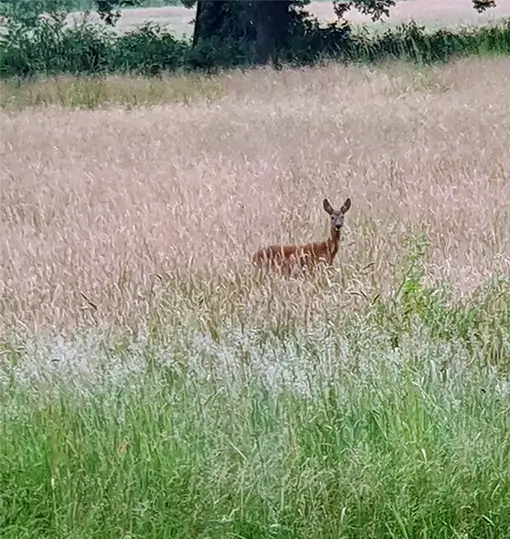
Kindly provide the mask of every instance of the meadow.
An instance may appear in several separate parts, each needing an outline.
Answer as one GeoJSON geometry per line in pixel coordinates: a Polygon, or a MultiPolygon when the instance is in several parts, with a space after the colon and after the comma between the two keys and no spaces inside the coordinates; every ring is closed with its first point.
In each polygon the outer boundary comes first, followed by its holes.
{"type": "Polygon", "coordinates": [[[3,538],[402,538],[510,538],[510,59],[471,58],[440,66],[413,66],[403,63],[361,67],[330,64],[302,69],[231,71],[212,77],[192,75],[148,79],[65,77],[1,86],[0,327],[0,524],[3,538]],[[250,262],[253,251],[269,243],[321,240],[328,235],[328,217],[321,205],[326,196],[337,209],[348,195],[352,200],[334,267],[289,279],[255,271],[250,262]]]}
{"type": "MultiPolygon", "coordinates": [[[[407,0],[397,2],[391,13],[389,18],[384,18],[384,22],[379,21],[374,23],[370,17],[354,10],[348,12],[346,19],[354,25],[367,25],[375,31],[382,30],[386,27],[407,23],[413,20],[430,28],[447,27],[458,27],[464,25],[473,25],[488,24],[499,21],[510,16],[510,0],[497,0],[496,7],[480,14],[473,9],[470,0],[435,0],[432,10],[430,6],[430,0],[407,0]]],[[[183,6],[166,6],[164,7],[122,9],[118,27],[119,32],[132,30],[147,22],[157,23],[168,28],[177,36],[191,36],[193,32],[193,26],[192,22],[195,16],[195,8],[187,8],[183,6]]],[[[333,22],[337,20],[331,0],[313,1],[305,8],[309,13],[323,23],[333,22]]],[[[83,20],[83,13],[79,12],[69,15],[69,20],[83,20]]],[[[99,23],[99,19],[94,13],[88,16],[99,23]]]]}

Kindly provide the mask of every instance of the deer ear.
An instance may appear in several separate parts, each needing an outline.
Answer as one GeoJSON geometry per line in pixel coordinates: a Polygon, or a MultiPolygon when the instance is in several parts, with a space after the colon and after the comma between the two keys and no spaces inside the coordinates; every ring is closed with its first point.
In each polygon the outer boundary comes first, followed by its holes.
{"type": "Polygon", "coordinates": [[[351,199],[349,198],[347,198],[342,207],[340,211],[343,214],[347,213],[351,206],[351,199]]]}
{"type": "Polygon", "coordinates": [[[325,198],[323,201],[323,205],[324,209],[327,213],[331,215],[333,212],[334,211],[328,200],[325,198]]]}

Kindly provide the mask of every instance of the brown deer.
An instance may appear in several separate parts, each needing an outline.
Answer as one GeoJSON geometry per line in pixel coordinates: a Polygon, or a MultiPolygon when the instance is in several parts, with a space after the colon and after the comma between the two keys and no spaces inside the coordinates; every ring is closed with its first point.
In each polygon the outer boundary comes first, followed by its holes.
{"type": "Polygon", "coordinates": [[[347,198],[340,210],[334,210],[328,200],[324,199],[323,204],[324,210],[331,216],[331,225],[330,238],[322,242],[318,242],[299,245],[271,245],[259,250],[253,255],[252,261],[258,268],[272,268],[281,270],[288,275],[293,267],[297,267],[301,269],[314,266],[318,263],[324,263],[331,266],[339,248],[340,232],[344,224],[344,217],[351,206],[351,199],[347,198]]]}

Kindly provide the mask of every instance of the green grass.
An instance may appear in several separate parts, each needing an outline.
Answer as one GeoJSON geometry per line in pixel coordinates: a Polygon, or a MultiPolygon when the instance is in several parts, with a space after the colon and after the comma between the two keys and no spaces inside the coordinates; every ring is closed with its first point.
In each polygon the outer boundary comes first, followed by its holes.
{"type": "Polygon", "coordinates": [[[0,81],[0,107],[12,110],[20,110],[27,107],[59,105],[65,107],[92,109],[114,105],[125,107],[149,106],[170,103],[188,104],[195,99],[204,99],[212,101],[219,99],[225,94],[222,86],[215,78],[189,74],[185,76],[176,75],[157,78],[127,77],[114,77],[103,78],[90,76],[41,78],[37,80],[21,82],[13,79],[0,81]]]}
{"type": "Polygon", "coordinates": [[[463,537],[508,537],[510,502],[508,460],[510,451],[508,409],[496,383],[488,377],[460,376],[454,386],[442,384],[424,356],[422,366],[393,360],[387,355],[380,358],[386,362],[361,376],[345,372],[341,378],[308,389],[314,396],[299,396],[289,390],[272,391],[246,379],[234,388],[218,381],[197,383],[172,369],[147,373],[126,387],[105,387],[103,394],[78,398],[62,388],[50,400],[18,397],[16,414],[2,425],[3,537],[340,537],[463,537]]]}
{"type": "Polygon", "coordinates": [[[256,538],[265,537],[284,538],[509,538],[510,532],[510,394],[508,376],[510,357],[510,281],[494,280],[464,303],[452,301],[444,287],[421,284],[419,257],[413,259],[393,298],[367,300],[364,307],[346,314],[328,312],[308,325],[295,316],[269,318],[266,324],[249,325],[249,313],[217,313],[224,318],[213,327],[211,310],[221,294],[220,283],[195,281],[190,293],[203,297],[195,324],[163,323],[165,305],[135,333],[88,330],[67,338],[20,338],[3,341],[2,400],[0,423],[1,494],[3,538],[256,538]]]}

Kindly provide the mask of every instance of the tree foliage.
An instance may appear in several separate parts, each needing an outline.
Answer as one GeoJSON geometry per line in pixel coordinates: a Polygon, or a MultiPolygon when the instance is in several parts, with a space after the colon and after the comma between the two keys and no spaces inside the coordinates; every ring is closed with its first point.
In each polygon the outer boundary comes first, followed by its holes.
{"type": "Polygon", "coordinates": [[[472,0],[474,9],[480,13],[490,8],[494,8],[496,5],[496,0],[472,0]]]}
{"type": "Polygon", "coordinates": [[[344,18],[345,14],[353,8],[362,13],[363,14],[371,16],[372,20],[378,20],[385,16],[389,18],[390,10],[395,4],[395,0],[353,0],[349,1],[341,0],[333,0],[333,5],[335,13],[339,19],[344,18]]]}
{"type": "MultiPolygon", "coordinates": [[[[245,62],[252,63],[264,63],[270,60],[276,62],[316,56],[322,53],[328,55],[345,48],[351,29],[345,17],[351,9],[371,17],[375,21],[389,16],[397,0],[332,0],[338,22],[323,26],[305,10],[312,0],[180,0],[188,8],[196,7],[192,47],[189,62],[200,67],[224,64],[227,57],[234,64],[245,62]]],[[[49,14],[57,21],[69,11],[71,4],[81,0],[0,0],[0,7],[7,7],[18,12],[17,21],[23,19],[23,27],[33,26],[42,12],[49,14]]],[[[122,8],[138,6],[143,0],[89,0],[105,24],[112,26],[119,20],[122,8]]],[[[480,13],[495,6],[497,0],[470,0],[474,9],[480,13]]],[[[158,44],[161,39],[158,33],[154,39],[158,44]]]]}
{"type": "Polygon", "coordinates": [[[120,17],[120,9],[128,7],[132,7],[136,6],[139,2],[139,0],[94,0],[97,5],[97,10],[100,17],[106,24],[111,25],[115,25],[120,17]]]}
{"type": "MultiPolygon", "coordinates": [[[[313,30],[317,31],[318,21],[312,21],[305,9],[311,0],[248,1],[230,0],[182,0],[183,5],[190,8],[196,5],[196,12],[193,45],[197,46],[200,41],[214,38],[221,40],[231,39],[252,42],[254,46],[254,61],[265,62],[271,57],[277,56],[279,51],[287,47],[294,34],[304,35],[316,22],[313,30]]],[[[352,8],[370,17],[375,21],[385,17],[389,17],[391,8],[395,6],[396,0],[333,0],[333,7],[340,23],[346,25],[345,16],[352,8]]],[[[471,0],[474,8],[479,12],[495,6],[495,0],[471,0]]]]}

